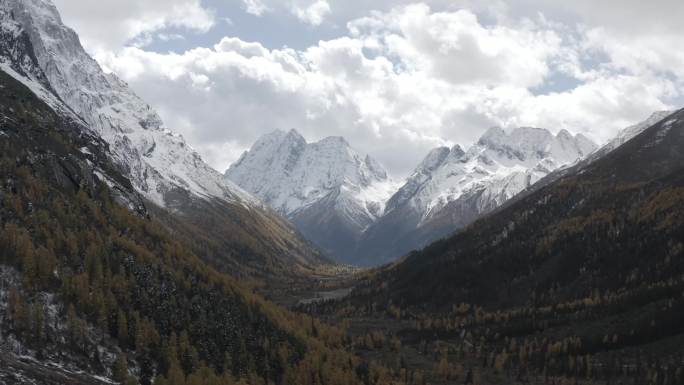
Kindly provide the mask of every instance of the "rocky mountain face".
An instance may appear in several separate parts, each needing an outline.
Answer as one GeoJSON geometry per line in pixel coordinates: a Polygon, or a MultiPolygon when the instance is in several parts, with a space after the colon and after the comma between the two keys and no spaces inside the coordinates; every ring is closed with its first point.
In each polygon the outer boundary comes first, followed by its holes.
{"type": "Polygon", "coordinates": [[[364,264],[376,264],[388,261],[420,248],[469,224],[482,215],[491,211],[556,169],[576,162],[596,150],[596,145],[580,134],[574,136],[564,130],[555,135],[544,129],[523,127],[507,132],[499,128],[491,128],[472,146],[466,150],[457,145],[452,148],[437,148],[431,152],[387,203],[384,215],[367,230],[358,248],[358,260],[364,264]]]}
{"type": "MultiPolygon", "coordinates": [[[[239,188],[225,183],[217,172],[204,163],[196,152],[191,149],[180,136],[165,128],[161,119],[153,109],[130,90],[126,84],[113,74],[105,74],[96,61],[89,56],[82,47],[75,32],[63,24],[57,10],[49,0],[3,0],[3,34],[9,36],[13,33],[30,43],[31,51],[5,49],[14,67],[50,90],[107,142],[118,163],[124,167],[137,189],[148,199],[160,206],[166,206],[172,192],[177,189],[188,191],[198,197],[216,197],[237,201],[253,201],[248,194],[244,194],[239,188]]],[[[15,45],[16,38],[5,40],[3,45],[15,45]]]]}
{"type": "Polygon", "coordinates": [[[292,226],[248,193],[223,178],[221,174],[209,167],[181,136],[166,128],[157,113],[113,74],[105,74],[98,64],[83,49],[75,32],[63,24],[56,8],[49,0],[0,0],[0,69],[19,80],[61,115],[71,117],[82,124],[84,130],[102,139],[107,145],[109,155],[141,196],[153,206],[172,211],[182,222],[184,231],[197,235],[210,233],[213,247],[204,253],[236,272],[241,263],[231,263],[244,257],[256,265],[307,269],[324,262],[308,242],[302,240],[292,226]]]}
{"type": "Polygon", "coordinates": [[[308,143],[295,129],[288,132],[276,131],[262,137],[236,162],[226,171],[225,177],[261,199],[278,212],[290,219],[306,237],[340,261],[347,262],[353,258],[356,244],[365,230],[383,214],[385,202],[393,192],[393,184],[383,167],[369,156],[362,156],[341,137],[329,137],[314,143],[308,143]]]}
{"type": "Polygon", "coordinates": [[[288,132],[276,131],[262,137],[226,171],[225,177],[259,198],[292,221],[305,236],[339,261],[364,266],[373,266],[388,262],[466,226],[480,216],[496,208],[540,179],[557,169],[577,162],[596,150],[596,145],[582,135],[572,135],[564,130],[555,135],[544,129],[519,127],[509,132],[493,127],[466,151],[459,146],[438,148],[431,151],[401,187],[393,183],[382,166],[367,156],[360,156],[343,138],[333,137],[309,144],[295,129],[288,132]]]}

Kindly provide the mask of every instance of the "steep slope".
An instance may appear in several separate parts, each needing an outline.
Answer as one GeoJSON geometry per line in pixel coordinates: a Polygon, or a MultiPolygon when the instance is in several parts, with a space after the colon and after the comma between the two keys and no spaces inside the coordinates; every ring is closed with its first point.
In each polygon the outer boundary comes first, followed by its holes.
{"type": "Polygon", "coordinates": [[[597,159],[621,146],[623,144],[641,133],[648,128],[659,122],[676,111],[656,111],[644,121],[634,125],[625,128],[620,131],[615,138],[605,145],[598,151],[589,158],[593,159],[597,159]]]}
{"type": "Polygon", "coordinates": [[[83,130],[82,123],[59,114],[13,77],[0,70],[0,242],[0,382],[16,384],[100,383],[183,384],[186,380],[192,384],[275,383],[309,384],[312,377],[329,384],[344,378],[344,383],[357,384],[353,357],[327,346],[340,346],[339,333],[304,316],[290,314],[260,299],[228,277],[209,267],[190,251],[183,238],[169,232],[157,221],[116,204],[133,201],[138,194],[132,184],[111,160],[106,142],[83,130]]]}
{"type": "Polygon", "coordinates": [[[647,119],[641,122],[625,128],[619,131],[615,137],[588,157],[581,163],[586,164],[590,163],[603,157],[631,139],[638,135],[646,129],[652,126],[670,115],[674,113],[674,111],[656,111],[650,115],[647,119]]]}
{"type": "Polygon", "coordinates": [[[684,271],[684,254],[681,245],[684,240],[684,210],[684,110],[681,110],[654,125],[597,161],[573,171],[557,181],[539,189],[507,207],[479,220],[455,236],[434,244],[387,271],[382,278],[387,289],[385,294],[401,304],[439,307],[461,301],[492,305],[499,304],[519,305],[553,292],[555,298],[567,299],[591,294],[592,290],[611,291],[645,285],[672,278],[676,284],[684,271]]]}
{"type": "MultiPolygon", "coordinates": [[[[231,200],[251,200],[247,194],[242,194],[239,188],[222,183],[220,175],[202,162],[199,156],[179,136],[164,128],[163,123],[158,115],[113,74],[105,74],[96,62],[83,49],[75,32],[62,24],[58,11],[49,0],[24,0],[16,1],[2,0],[3,27],[15,31],[19,30],[28,37],[38,68],[31,62],[23,72],[34,75],[39,80],[38,70],[42,72],[51,90],[109,144],[118,163],[125,166],[136,188],[150,200],[161,206],[167,205],[168,194],[177,189],[186,190],[199,197],[219,197],[231,200]]],[[[22,61],[14,60],[21,67],[25,67],[22,61]]]]}
{"type": "Polygon", "coordinates": [[[616,136],[600,148],[578,162],[561,167],[544,177],[536,183],[528,187],[514,198],[506,202],[503,206],[507,206],[548,185],[569,174],[575,173],[607,155],[648,128],[658,123],[675,112],[673,111],[656,111],[643,121],[620,130],[616,136]]]}
{"type": "Polygon", "coordinates": [[[262,137],[236,162],[226,171],[225,177],[260,198],[274,209],[291,220],[305,236],[339,261],[348,262],[355,252],[354,247],[364,230],[369,226],[383,213],[385,202],[392,192],[392,183],[383,167],[368,156],[362,157],[341,137],[330,137],[314,143],[308,143],[295,129],[288,132],[276,131],[262,137]]]}
{"type": "Polygon", "coordinates": [[[439,148],[432,151],[407,180],[406,184],[388,201],[384,216],[367,230],[358,249],[358,262],[370,265],[386,262],[422,247],[467,225],[482,215],[496,208],[523,190],[558,168],[578,161],[594,151],[597,146],[581,135],[573,136],[563,129],[555,136],[545,129],[531,128],[517,128],[508,133],[499,128],[492,128],[485,133],[475,145],[465,151],[458,145],[453,148],[439,148]]]}
{"type": "MultiPolygon", "coordinates": [[[[293,227],[250,195],[228,181],[202,161],[199,155],[188,146],[180,136],[165,128],[158,115],[113,74],[105,74],[98,65],[82,48],[75,32],[63,25],[57,10],[49,0],[0,0],[1,68],[28,86],[59,113],[81,121],[85,131],[93,132],[108,144],[110,156],[140,194],[153,205],[174,213],[175,221],[166,221],[175,231],[208,239],[212,261],[234,274],[253,274],[277,276],[305,274],[317,265],[325,262],[314,248],[300,237],[293,227]],[[236,258],[248,258],[250,266],[243,270],[244,263],[236,258]]],[[[154,209],[150,212],[166,215],[164,211],[154,209]]]]}
{"type": "Polygon", "coordinates": [[[681,358],[684,353],[684,141],[684,109],[666,117],[595,162],[570,168],[562,177],[519,198],[473,223],[457,234],[412,254],[402,261],[377,271],[341,303],[322,304],[319,308],[345,314],[387,314],[414,324],[403,331],[405,339],[454,343],[458,352],[455,358],[468,357],[476,365],[491,369],[502,379],[491,383],[510,383],[513,376],[522,383],[539,381],[561,383],[585,379],[590,383],[649,383],[656,377],[670,383],[682,382],[681,358]]]}

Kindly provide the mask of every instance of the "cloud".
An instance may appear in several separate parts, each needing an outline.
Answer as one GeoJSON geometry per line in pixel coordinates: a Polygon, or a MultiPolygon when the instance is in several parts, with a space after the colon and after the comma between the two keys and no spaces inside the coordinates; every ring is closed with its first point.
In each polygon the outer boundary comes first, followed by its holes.
{"type": "Polygon", "coordinates": [[[85,45],[92,51],[115,50],[132,41],[136,41],[138,45],[145,45],[153,39],[154,33],[169,28],[180,28],[198,32],[206,32],[215,25],[215,16],[213,11],[202,6],[200,0],[149,0],[85,1],[63,0],[53,0],[63,16],[65,23],[77,30],[85,45]]]}
{"type": "Polygon", "coordinates": [[[550,3],[544,0],[528,0],[523,2],[528,3],[532,6],[550,10],[560,10],[576,16],[585,24],[589,25],[602,26],[621,34],[636,36],[646,34],[661,34],[684,33],[684,26],[681,22],[681,16],[684,12],[684,3],[678,0],[660,0],[656,3],[650,3],[638,0],[603,0],[599,2],[592,0],[579,0],[564,2],[556,2],[550,3]]]}
{"type": "Polygon", "coordinates": [[[244,7],[246,12],[256,16],[260,16],[266,12],[272,10],[266,3],[260,0],[243,0],[244,7]]]}
{"type": "MultiPolygon", "coordinates": [[[[169,127],[181,133],[216,169],[223,170],[262,134],[277,129],[296,128],[312,141],[330,135],[343,135],[356,147],[382,161],[395,176],[405,176],[434,146],[458,143],[467,146],[490,126],[533,126],[583,133],[597,141],[607,141],[621,128],[647,117],[652,111],[671,107],[672,101],[681,98],[684,54],[675,49],[680,35],[664,36],[656,29],[631,37],[607,21],[604,27],[574,21],[582,12],[581,3],[576,10],[563,9],[563,18],[556,19],[532,12],[523,17],[513,14],[528,6],[534,8],[535,0],[520,0],[518,8],[497,2],[467,8],[445,5],[407,4],[367,13],[346,23],[347,30],[304,49],[271,48],[233,36],[221,39],[218,43],[177,53],[155,53],[136,46],[97,54],[98,61],[124,78],[141,96],[157,108],[169,127]]],[[[307,24],[339,19],[339,13],[357,11],[331,0],[320,19],[312,17],[307,24]]],[[[262,3],[271,12],[286,6],[292,12],[293,3],[305,11],[318,2],[296,3],[290,1],[262,3]]],[[[390,1],[379,1],[378,7],[388,5],[390,1]]],[[[550,16],[561,10],[549,9],[550,16]]]]}
{"type": "Polygon", "coordinates": [[[512,84],[523,86],[539,85],[549,73],[548,61],[555,55],[559,54],[561,39],[552,31],[540,30],[535,24],[521,25],[516,29],[501,26],[485,27],[478,20],[476,15],[466,9],[453,12],[433,12],[425,3],[396,9],[388,14],[377,14],[348,23],[352,34],[368,41],[369,46],[379,44],[383,54],[398,57],[411,71],[423,71],[453,83],[477,83],[485,85],[512,84]]]}
{"type": "Polygon", "coordinates": [[[323,21],[326,16],[331,13],[331,8],[329,3],[325,0],[318,0],[310,4],[303,6],[293,5],[292,12],[298,19],[314,26],[320,25],[323,21]]]}
{"type": "MultiPolygon", "coordinates": [[[[442,1],[414,4],[409,0],[379,0],[373,3],[374,11],[359,2],[332,0],[243,0],[243,10],[258,15],[286,13],[307,34],[333,24],[339,27],[333,37],[299,49],[275,48],[234,35],[179,53],[158,53],[144,49],[154,39],[180,40],[180,35],[163,29],[176,26],[193,31],[207,31],[213,24],[215,15],[198,1],[126,1],[114,9],[107,0],[72,12],[69,17],[84,26],[76,28],[90,46],[109,48],[97,50],[97,60],[108,70],[115,71],[160,112],[168,127],[181,133],[216,169],[223,170],[261,135],[275,129],[296,128],[312,141],[330,135],[343,135],[356,147],[382,161],[395,176],[406,176],[433,146],[459,144],[467,146],[490,126],[533,126],[581,132],[597,141],[607,141],[616,131],[682,99],[684,56],[677,48],[684,30],[674,17],[665,17],[666,28],[651,25],[653,20],[634,20],[636,34],[602,2],[592,14],[588,1],[550,3],[537,0],[479,2],[474,0],[442,1]]],[[[237,31],[245,20],[231,13],[231,31],[237,31]]],[[[74,0],[56,0],[67,8],[74,0]]],[[[643,9],[645,16],[654,11],[643,9]]]]}
{"type": "Polygon", "coordinates": [[[326,18],[333,12],[329,0],[242,0],[243,5],[245,12],[255,16],[261,17],[269,13],[288,13],[300,21],[311,26],[318,26],[322,24],[326,18]]]}

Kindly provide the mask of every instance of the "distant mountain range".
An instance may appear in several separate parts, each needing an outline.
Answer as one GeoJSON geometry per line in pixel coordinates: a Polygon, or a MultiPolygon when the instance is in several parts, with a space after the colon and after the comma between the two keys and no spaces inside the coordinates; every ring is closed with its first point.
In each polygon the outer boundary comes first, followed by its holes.
{"type": "Polygon", "coordinates": [[[558,168],[577,162],[596,150],[595,144],[580,134],[574,136],[564,130],[555,135],[545,129],[535,128],[517,128],[507,132],[499,128],[491,128],[476,143],[466,150],[457,145],[452,148],[437,148],[431,152],[387,203],[384,216],[369,228],[358,248],[357,261],[362,264],[376,264],[388,261],[425,246],[466,226],[482,215],[498,207],[506,201],[558,168]]]}
{"type": "Polygon", "coordinates": [[[305,236],[339,261],[350,262],[354,260],[357,245],[366,229],[382,216],[387,201],[396,188],[383,167],[369,156],[360,154],[352,148],[346,140],[340,137],[330,137],[314,143],[308,143],[295,129],[288,132],[278,131],[263,136],[226,171],[225,177],[261,199],[278,212],[290,219],[305,236]]]}
{"type": "Polygon", "coordinates": [[[490,211],[556,169],[577,162],[596,150],[597,146],[583,135],[572,135],[564,130],[555,135],[544,129],[534,128],[518,128],[509,132],[493,127],[466,151],[459,146],[438,148],[430,152],[403,185],[393,182],[379,163],[367,155],[362,156],[342,138],[333,137],[309,144],[295,129],[289,132],[277,131],[263,136],[236,162],[225,173],[226,178],[259,198],[292,221],[304,235],[338,261],[367,266],[385,263],[449,234],[470,223],[482,214],[490,211]]]}

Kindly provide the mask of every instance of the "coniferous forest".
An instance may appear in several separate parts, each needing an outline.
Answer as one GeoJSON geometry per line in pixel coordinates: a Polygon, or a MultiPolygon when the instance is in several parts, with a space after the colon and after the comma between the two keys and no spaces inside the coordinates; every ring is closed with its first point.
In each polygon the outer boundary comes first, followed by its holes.
{"type": "MultiPolygon", "coordinates": [[[[288,5],[243,1],[234,11],[248,15],[195,31],[192,9],[207,5],[201,1],[163,4],[188,20],[167,21],[166,10],[154,9],[154,23],[127,23],[146,30],[132,35],[121,53],[86,51],[77,33],[63,23],[57,6],[75,10],[53,0],[0,0],[0,385],[488,385],[492,384],[569,385],[684,385],[684,110],[658,111],[647,120],[615,132],[617,125],[638,115],[632,110],[614,124],[604,118],[582,121],[572,107],[614,116],[615,111],[676,105],[681,99],[676,69],[654,71],[649,66],[679,60],[676,51],[659,62],[655,51],[644,53],[648,76],[627,90],[640,95],[637,103],[602,83],[573,103],[582,83],[615,71],[621,83],[636,77],[628,68],[639,45],[608,53],[604,29],[577,24],[571,32],[540,12],[520,25],[459,5],[378,3],[378,10],[362,9],[365,18],[346,20],[350,35],[303,50],[225,38],[211,49],[195,47],[187,52],[145,52],[152,44],[158,51],[228,27],[264,33],[297,20],[314,37],[341,4],[320,0],[304,10],[298,1],[288,5]],[[203,160],[184,137],[165,127],[159,115],[104,63],[125,66],[147,56],[126,74],[134,81],[168,55],[174,60],[147,84],[149,95],[174,98],[160,83],[191,83],[192,107],[237,136],[281,114],[288,125],[303,116],[322,131],[352,125],[351,135],[371,127],[370,141],[386,159],[411,158],[415,143],[440,143],[399,184],[381,164],[336,134],[310,142],[295,129],[265,133],[222,174],[203,160]],[[465,149],[434,129],[403,127],[406,122],[419,126],[497,123],[465,149]],[[540,38],[560,50],[535,67],[532,53],[540,38]],[[230,105],[218,114],[210,98],[216,90],[231,90],[230,105]],[[442,111],[450,100],[487,94],[480,104],[442,111]],[[558,125],[551,130],[516,124],[534,115],[558,125]],[[534,69],[541,71],[542,82],[514,89],[534,69]],[[287,93],[268,99],[275,73],[288,75],[276,82],[287,93]],[[190,74],[180,73],[189,54],[202,58],[190,74]],[[596,121],[611,127],[594,127],[602,146],[582,134],[596,121]],[[169,30],[193,30],[198,36],[168,35],[169,30]],[[234,94],[256,77],[259,88],[234,94]],[[515,110],[524,104],[541,103],[532,112],[515,110]],[[562,109],[544,104],[562,95],[562,109]],[[516,100],[498,100],[494,92],[505,92],[516,100]],[[269,114],[258,113],[269,102],[275,107],[269,114]],[[316,102],[307,106],[300,89],[316,102]],[[291,102],[303,111],[275,105],[291,102]],[[406,146],[388,151],[387,143],[406,146]],[[352,85],[364,91],[346,94],[352,85]],[[352,124],[342,115],[353,111],[352,124]],[[447,55],[432,64],[432,55],[447,55]]],[[[612,21],[634,14],[611,11],[640,9],[636,3],[610,7],[612,21]]],[[[103,26],[118,16],[113,12],[100,20],[99,33],[116,34],[103,26]]],[[[231,153],[245,143],[211,144],[231,153]]],[[[543,6],[511,2],[516,12],[543,6]]],[[[460,126],[448,132],[465,141],[460,126]]],[[[508,5],[483,9],[509,12],[508,5]]]]}

